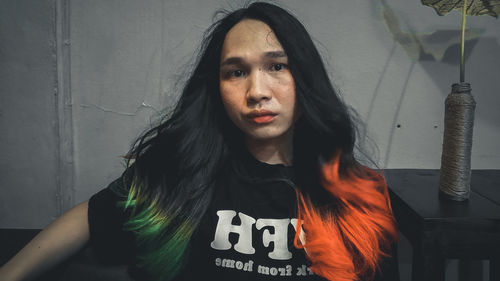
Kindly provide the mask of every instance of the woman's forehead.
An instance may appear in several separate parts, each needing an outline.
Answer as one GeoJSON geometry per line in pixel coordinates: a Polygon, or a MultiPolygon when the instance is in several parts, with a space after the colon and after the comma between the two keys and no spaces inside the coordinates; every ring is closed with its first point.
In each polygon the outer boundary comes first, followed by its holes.
{"type": "Polygon", "coordinates": [[[283,51],[282,47],[271,28],[265,23],[261,21],[252,19],[244,19],[231,28],[227,34],[224,41],[221,57],[221,61],[228,57],[236,57],[259,56],[265,53],[273,51],[283,51]]]}

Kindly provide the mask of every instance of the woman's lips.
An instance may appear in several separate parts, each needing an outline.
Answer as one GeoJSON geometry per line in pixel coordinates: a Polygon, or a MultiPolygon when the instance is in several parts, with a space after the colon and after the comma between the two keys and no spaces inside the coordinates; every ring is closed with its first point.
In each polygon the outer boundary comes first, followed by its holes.
{"type": "Polygon", "coordinates": [[[272,121],[275,117],[275,115],[263,115],[261,116],[257,116],[252,118],[253,121],[258,124],[263,124],[272,122],[272,121]]]}
{"type": "Polygon", "coordinates": [[[272,122],[277,114],[271,111],[265,110],[256,111],[258,110],[250,112],[247,116],[255,123],[260,124],[264,124],[272,122]]]}

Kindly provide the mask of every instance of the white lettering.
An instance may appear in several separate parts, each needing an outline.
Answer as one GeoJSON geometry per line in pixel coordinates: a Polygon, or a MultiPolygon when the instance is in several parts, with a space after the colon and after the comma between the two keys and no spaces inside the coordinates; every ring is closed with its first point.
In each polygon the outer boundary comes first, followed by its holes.
{"type": "Polygon", "coordinates": [[[235,233],[239,234],[238,242],[234,246],[234,248],[237,252],[245,254],[254,254],[255,250],[252,245],[252,227],[255,222],[255,219],[240,212],[238,214],[241,221],[241,225],[233,225],[232,221],[236,214],[236,212],[231,210],[222,210],[217,212],[218,217],[219,217],[214,239],[211,243],[211,248],[219,250],[226,250],[230,249],[232,245],[229,241],[229,233],[235,233]]]}
{"type": "Polygon", "coordinates": [[[282,268],[283,267],[278,268],[280,275],[281,276],[291,276],[292,270],[292,266],[290,265],[286,265],[286,267],[282,268]]]}
{"type": "Polygon", "coordinates": [[[288,260],[292,258],[292,253],[288,249],[288,226],[290,223],[290,219],[258,219],[256,223],[256,227],[259,231],[261,228],[270,226],[274,228],[274,234],[271,234],[269,230],[267,229],[264,230],[262,236],[262,240],[265,247],[269,247],[270,242],[273,242],[274,248],[272,252],[268,253],[268,255],[271,259],[280,260],[288,260]]]}
{"type": "Polygon", "coordinates": [[[232,268],[237,268],[235,269],[251,272],[253,271],[253,263],[255,263],[251,260],[247,261],[249,262],[244,263],[241,261],[237,261],[230,259],[226,259],[216,258],[215,261],[215,265],[219,267],[232,268]]]}
{"type": "Polygon", "coordinates": [[[307,267],[308,274],[310,275],[314,275],[314,272],[309,268],[311,267],[307,267]]]}
{"type": "Polygon", "coordinates": [[[234,268],[235,260],[229,259],[223,259],[222,262],[222,267],[233,268],[234,268]]]}
{"type": "Polygon", "coordinates": [[[258,267],[258,273],[260,274],[269,275],[269,267],[260,265],[258,267]]]}
{"type": "Polygon", "coordinates": [[[246,271],[252,272],[253,270],[253,262],[254,261],[250,260],[248,262],[244,264],[243,270],[246,271]]]}
{"type": "Polygon", "coordinates": [[[299,276],[304,276],[308,275],[306,273],[306,267],[307,266],[303,265],[302,266],[297,268],[297,272],[296,275],[299,276]]]}

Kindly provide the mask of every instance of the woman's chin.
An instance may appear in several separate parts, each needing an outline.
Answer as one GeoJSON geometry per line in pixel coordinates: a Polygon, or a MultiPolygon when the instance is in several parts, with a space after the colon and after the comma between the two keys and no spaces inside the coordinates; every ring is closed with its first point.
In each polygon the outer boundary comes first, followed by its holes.
{"type": "Polygon", "coordinates": [[[292,136],[290,135],[292,134],[288,134],[287,131],[283,132],[282,131],[270,130],[270,128],[261,128],[259,129],[253,130],[250,134],[246,134],[246,137],[248,140],[261,142],[272,141],[282,140],[285,141],[292,136]]]}

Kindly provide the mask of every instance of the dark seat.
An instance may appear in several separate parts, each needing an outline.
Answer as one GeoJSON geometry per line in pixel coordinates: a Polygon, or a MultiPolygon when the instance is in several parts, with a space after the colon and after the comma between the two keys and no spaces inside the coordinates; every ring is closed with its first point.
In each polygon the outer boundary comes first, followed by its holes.
{"type": "MultiPolygon", "coordinates": [[[[72,257],[61,264],[50,270],[35,280],[40,281],[86,281],[90,280],[97,281],[107,281],[111,280],[122,281],[130,281],[134,280],[130,276],[126,265],[113,265],[105,264],[97,260],[90,246],[86,246],[79,252],[72,257]]],[[[4,264],[28,243],[41,229],[0,229],[0,264],[4,264]]]]}

